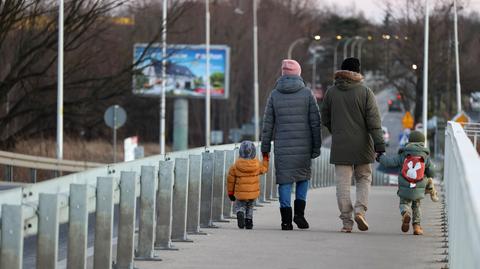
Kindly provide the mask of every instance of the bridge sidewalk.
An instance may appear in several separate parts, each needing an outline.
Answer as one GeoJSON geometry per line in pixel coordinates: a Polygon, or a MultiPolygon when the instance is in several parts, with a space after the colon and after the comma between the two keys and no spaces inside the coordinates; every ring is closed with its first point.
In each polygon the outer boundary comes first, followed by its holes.
{"type": "Polygon", "coordinates": [[[425,236],[413,236],[410,232],[404,235],[400,230],[400,217],[398,211],[398,200],[395,187],[374,187],[371,192],[369,210],[366,216],[371,228],[368,232],[360,232],[355,228],[353,234],[344,234],[339,232],[341,225],[339,220],[334,188],[315,189],[309,193],[307,216],[311,226],[310,230],[281,231],[277,201],[258,209],[254,214],[254,230],[238,230],[235,221],[219,224],[220,229],[204,229],[210,234],[206,236],[189,236],[195,243],[175,243],[181,251],[165,251],[159,252],[163,262],[136,262],[136,266],[143,269],[164,268],[227,268],[231,269],[236,268],[348,268],[440,268],[445,265],[438,261],[444,259],[441,232],[441,203],[433,203],[427,198],[423,200],[424,226],[425,236]]]}

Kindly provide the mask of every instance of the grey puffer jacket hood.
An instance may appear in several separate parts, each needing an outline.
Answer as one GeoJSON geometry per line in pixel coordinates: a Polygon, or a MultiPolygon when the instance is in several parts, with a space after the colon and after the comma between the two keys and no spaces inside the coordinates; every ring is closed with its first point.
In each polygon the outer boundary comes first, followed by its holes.
{"type": "Polygon", "coordinates": [[[300,76],[290,75],[286,75],[284,76],[283,76],[278,79],[274,88],[275,89],[284,94],[290,94],[295,93],[305,88],[305,83],[301,77],[300,76]]]}
{"type": "Polygon", "coordinates": [[[306,88],[303,80],[300,76],[286,75],[278,79],[274,89],[269,97],[265,110],[262,134],[262,141],[261,152],[270,152],[271,148],[271,141],[274,141],[274,150],[275,154],[274,158],[276,173],[276,184],[282,184],[296,182],[310,179],[311,173],[311,159],[319,156],[321,143],[319,108],[313,95],[310,89],[306,88]]]}

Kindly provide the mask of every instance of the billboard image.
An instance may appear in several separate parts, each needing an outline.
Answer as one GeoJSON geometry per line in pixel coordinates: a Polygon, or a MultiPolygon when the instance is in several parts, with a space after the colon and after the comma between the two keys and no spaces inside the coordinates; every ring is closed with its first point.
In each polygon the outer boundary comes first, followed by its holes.
{"type": "MultiPolygon", "coordinates": [[[[166,95],[169,97],[195,97],[200,98],[205,97],[206,89],[206,51],[204,45],[170,45],[167,49],[166,80],[166,95]]],[[[134,48],[134,62],[139,62],[136,72],[134,72],[133,84],[133,92],[139,95],[155,97],[160,96],[162,88],[162,46],[156,43],[148,48],[146,44],[136,44],[134,48]]],[[[212,45],[210,48],[210,72],[211,98],[225,99],[228,98],[229,88],[229,47],[222,45],[212,45]]]]}

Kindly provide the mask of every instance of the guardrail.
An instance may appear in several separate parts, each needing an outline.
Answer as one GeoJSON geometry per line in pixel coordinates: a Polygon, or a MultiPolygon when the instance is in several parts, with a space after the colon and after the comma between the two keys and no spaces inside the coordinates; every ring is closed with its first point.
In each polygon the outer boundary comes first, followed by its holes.
{"type": "Polygon", "coordinates": [[[453,122],[449,122],[446,133],[444,177],[446,193],[446,206],[448,221],[449,268],[475,269],[480,267],[480,158],[463,128],[460,124],[453,122]]]}
{"type": "Polygon", "coordinates": [[[468,137],[471,138],[474,147],[477,151],[478,152],[479,150],[477,146],[478,146],[478,141],[480,137],[480,123],[465,123],[464,125],[463,123],[464,130],[468,137]]]}
{"type": "Polygon", "coordinates": [[[37,170],[49,170],[57,172],[78,172],[86,170],[104,165],[105,164],[100,163],[88,162],[81,161],[61,160],[50,158],[26,155],[2,151],[0,151],[0,164],[5,166],[5,180],[9,181],[13,181],[13,167],[17,167],[30,168],[30,172],[31,182],[34,183],[36,182],[37,174],[37,170]]]}
{"type": "MultiPolygon", "coordinates": [[[[232,216],[232,205],[225,191],[226,173],[237,157],[238,151],[234,145],[223,145],[211,148],[208,152],[201,148],[172,153],[166,156],[154,156],[134,161],[109,165],[31,185],[1,192],[0,198],[1,232],[0,268],[17,269],[22,268],[24,236],[37,235],[36,260],[37,268],[54,269],[58,266],[58,236],[59,224],[68,223],[68,242],[67,269],[85,268],[87,259],[88,215],[95,212],[94,269],[111,268],[113,259],[112,254],[113,225],[118,221],[117,253],[113,268],[133,268],[134,259],[147,260],[156,260],[155,249],[173,249],[172,241],[188,241],[188,234],[202,234],[200,228],[216,227],[215,222],[227,221],[232,216]],[[114,221],[114,207],[119,204],[118,220],[114,221]],[[138,220],[138,236],[134,236],[138,220]],[[137,213],[137,199],[139,204],[137,213]]],[[[322,156],[312,161],[312,171],[311,188],[325,187],[334,185],[334,168],[329,163],[330,149],[322,149],[322,156]]],[[[272,161],[268,173],[261,177],[261,190],[258,202],[263,203],[273,200],[278,196],[275,182],[274,161],[272,161]]],[[[388,181],[379,172],[374,175],[374,183],[382,184],[388,181]]]]}

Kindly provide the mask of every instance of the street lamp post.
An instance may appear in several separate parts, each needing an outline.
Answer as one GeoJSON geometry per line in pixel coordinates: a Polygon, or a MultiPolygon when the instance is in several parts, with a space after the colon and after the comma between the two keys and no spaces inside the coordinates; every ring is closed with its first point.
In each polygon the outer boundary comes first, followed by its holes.
{"type": "Polygon", "coordinates": [[[342,40],[342,36],[341,35],[337,35],[336,37],[337,41],[334,48],[334,53],[332,73],[334,74],[337,68],[337,53],[338,47],[342,40]]]}
{"type": "Polygon", "coordinates": [[[292,54],[294,47],[303,42],[307,41],[309,39],[305,37],[302,37],[297,39],[291,43],[288,49],[288,53],[287,55],[288,59],[292,59],[292,54]]]}
{"type": "Polygon", "coordinates": [[[205,77],[206,75],[206,92],[205,105],[206,103],[205,110],[206,108],[205,117],[206,127],[205,129],[206,141],[205,145],[207,148],[210,147],[210,137],[211,129],[210,125],[211,115],[211,99],[210,76],[210,20],[209,1],[211,0],[205,0],[206,16],[206,72],[205,77]]]}
{"type": "Polygon", "coordinates": [[[364,39],[363,38],[358,36],[355,37],[350,49],[350,57],[355,57],[355,46],[360,42],[362,42],[360,41],[364,39]]]}
{"type": "Polygon", "coordinates": [[[362,48],[363,44],[366,40],[367,39],[363,39],[359,42],[357,52],[357,56],[360,62],[361,64],[362,62],[362,48]]]}
{"type": "Polygon", "coordinates": [[[254,113],[255,135],[255,141],[260,141],[260,133],[259,110],[259,93],[258,70],[258,36],[257,13],[257,0],[253,0],[253,48],[254,53],[253,57],[254,67],[254,113]]]}
{"type": "Polygon", "coordinates": [[[346,39],[346,40],[344,44],[343,51],[343,59],[345,60],[348,56],[347,52],[348,50],[348,45],[352,42],[353,38],[350,38],[346,39]]]}
{"type": "Polygon", "coordinates": [[[167,0],[163,0],[162,21],[162,72],[161,77],[162,75],[162,81],[161,88],[162,88],[160,100],[160,135],[159,139],[160,149],[160,154],[163,155],[165,154],[165,128],[166,122],[165,124],[166,114],[166,79],[167,57],[167,15],[167,0]]]}
{"type": "Polygon", "coordinates": [[[457,113],[461,113],[462,109],[461,98],[461,88],[460,77],[459,56],[459,51],[458,30],[458,26],[457,5],[457,1],[455,0],[453,1],[454,7],[454,33],[455,51],[456,79],[456,85],[457,113]]]}
{"type": "Polygon", "coordinates": [[[428,141],[427,137],[428,105],[428,61],[429,55],[428,57],[429,39],[429,0],[425,0],[425,17],[424,40],[424,49],[423,84],[423,132],[427,143],[428,141]]]}
{"type": "Polygon", "coordinates": [[[64,0],[59,0],[58,30],[58,69],[57,74],[58,78],[57,87],[57,132],[56,155],[59,160],[63,159],[63,89],[63,75],[64,53],[64,0]]]}

